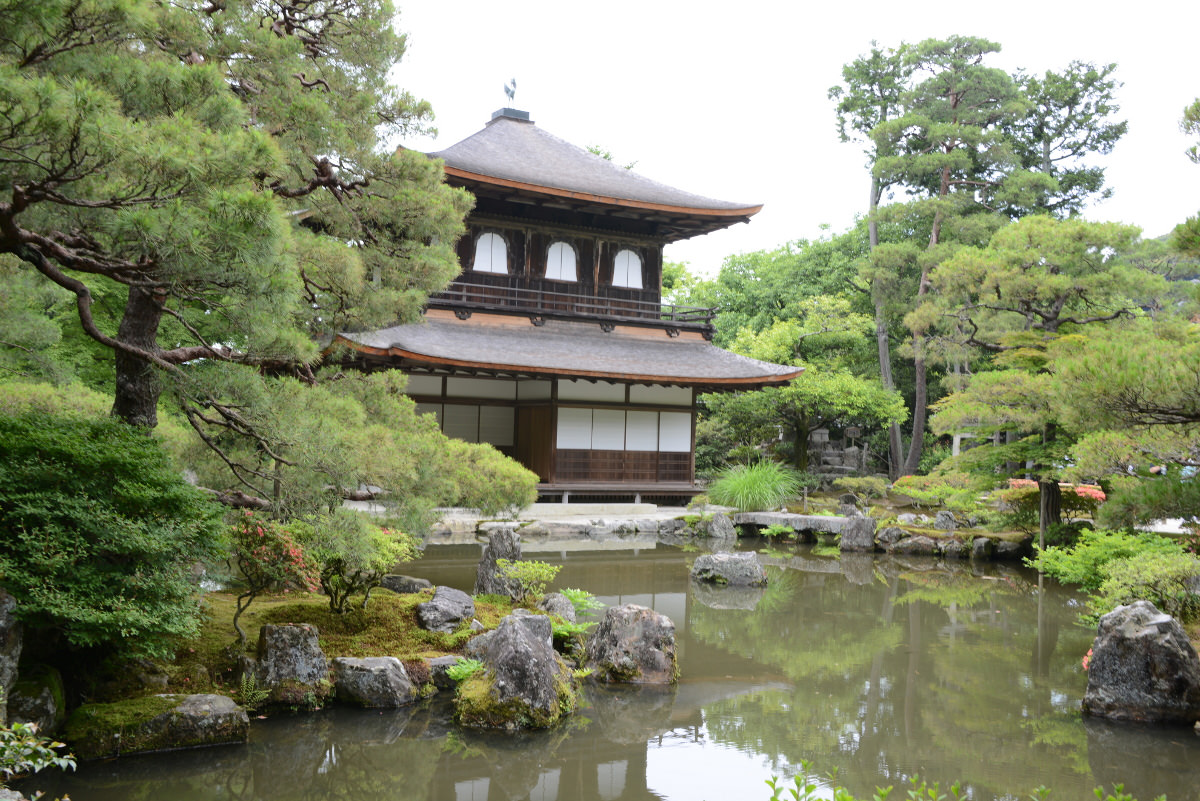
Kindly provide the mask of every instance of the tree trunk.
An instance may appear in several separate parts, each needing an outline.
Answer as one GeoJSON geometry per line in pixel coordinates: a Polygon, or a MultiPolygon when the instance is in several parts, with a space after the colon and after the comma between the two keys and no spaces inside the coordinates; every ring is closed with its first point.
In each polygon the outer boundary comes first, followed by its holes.
{"type": "Polygon", "coordinates": [[[901,469],[901,475],[914,475],[918,469],[923,449],[923,440],[927,411],[927,373],[923,350],[923,341],[920,335],[914,335],[914,348],[918,354],[914,359],[915,387],[912,429],[912,437],[906,460],[901,469]]]}
{"type": "MultiPolygon", "coordinates": [[[[890,360],[890,344],[884,310],[884,304],[879,298],[881,291],[876,282],[872,282],[872,293],[874,301],[877,347],[880,370],[881,384],[885,390],[894,391],[895,387],[890,360]]],[[[888,433],[889,437],[888,474],[890,479],[895,480],[900,475],[901,463],[903,459],[903,445],[899,424],[894,422],[889,425],[888,433]]],[[[874,251],[879,243],[878,225],[876,215],[878,204],[882,191],[879,179],[872,174],[868,217],[869,251],[874,251]]]]}
{"type": "MultiPolygon", "coordinates": [[[[115,352],[115,396],[111,414],[135,426],[154,428],[157,424],[157,405],[161,388],[155,368],[144,359],[117,348],[115,352]]],[[[162,314],[162,298],[143,288],[131,287],[116,339],[151,353],[160,353],[157,336],[162,314]]]]}
{"type": "Polygon", "coordinates": [[[1051,525],[1061,524],[1061,489],[1057,480],[1041,478],[1039,482],[1039,547],[1044,549],[1046,532],[1051,525]]]}

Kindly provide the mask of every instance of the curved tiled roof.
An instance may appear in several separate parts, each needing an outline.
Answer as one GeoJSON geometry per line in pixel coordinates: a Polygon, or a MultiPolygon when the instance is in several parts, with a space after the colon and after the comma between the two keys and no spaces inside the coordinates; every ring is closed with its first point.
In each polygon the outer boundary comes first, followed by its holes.
{"type": "Polygon", "coordinates": [[[427,318],[424,322],[359,333],[343,333],[336,339],[361,355],[409,367],[425,367],[550,376],[579,377],[703,387],[751,388],[783,383],[799,375],[803,368],[767,363],[721,350],[694,333],[672,338],[662,329],[619,327],[607,334],[595,323],[547,320],[540,326],[532,326],[527,318],[477,314],[465,321],[450,317],[427,318]]]}
{"type": "Polygon", "coordinates": [[[470,179],[516,184],[526,188],[547,188],[561,193],[586,195],[613,204],[685,210],[703,214],[749,217],[761,209],[761,205],[721,201],[679,190],[635,173],[544,131],[528,120],[514,117],[502,109],[482,130],[444,150],[429,154],[445,161],[447,173],[470,179]]]}

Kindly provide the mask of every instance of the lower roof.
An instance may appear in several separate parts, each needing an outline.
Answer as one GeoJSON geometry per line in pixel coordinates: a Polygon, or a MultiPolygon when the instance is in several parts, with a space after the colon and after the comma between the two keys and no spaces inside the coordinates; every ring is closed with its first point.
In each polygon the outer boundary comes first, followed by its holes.
{"type": "Polygon", "coordinates": [[[587,378],[613,381],[676,385],[710,389],[750,389],[785,383],[800,374],[803,368],[768,363],[724,351],[704,339],[699,333],[618,325],[608,332],[595,322],[564,321],[497,314],[474,314],[463,320],[450,311],[430,309],[423,322],[370,331],[340,334],[333,343],[349,348],[360,360],[408,370],[541,377],[587,378]]]}

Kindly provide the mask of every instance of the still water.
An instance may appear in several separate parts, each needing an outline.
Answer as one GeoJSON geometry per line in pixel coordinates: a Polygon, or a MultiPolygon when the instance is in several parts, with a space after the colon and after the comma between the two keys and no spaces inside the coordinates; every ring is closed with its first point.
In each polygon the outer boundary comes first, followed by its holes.
{"type": "MultiPolygon", "coordinates": [[[[807,759],[823,774],[833,770],[856,796],[869,798],[876,786],[902,785],[914,774],[945,785],[960,779],[968,796],[981,801],[1025,798],[1041,784],[1054,789],[1051,799],[1088,799],[1094,786],[1119,782],[1142,801],[1163,793],[1172,801],[1200,801],[1200,738],[1187,728],[1142,729],[1083,720],[1078,711],[1087,680],[1080,664],[1094,633],[1077,623],[1080,598],[1020,568],[864,557],[833,558],[814,555],[807,545],[769,553],[772,584],[763,592],[732,592],[692,586],[687,573],[695,554],[646,541],[583,547],[579,544],[525,545],[525,556],[564,565],[557,585],[588,589],[607,604],[636,603],[651,607],[675,620],[682,679],[675,689],[589,689],[588,706],[569,724],[552,731],[513,736],[466,732],[453,726],[445,697],[397,711],[332,710],[254,722],[249,744],[83,765],[77,774],[37,781],[31,786],[81,801],[265,801],[339,799],[366,801],[721,801],[767,799],[766,777],[793,775],[807,759]]],[[[470,591],[480,546],[433,546],[406,572],[470,591]]]]}

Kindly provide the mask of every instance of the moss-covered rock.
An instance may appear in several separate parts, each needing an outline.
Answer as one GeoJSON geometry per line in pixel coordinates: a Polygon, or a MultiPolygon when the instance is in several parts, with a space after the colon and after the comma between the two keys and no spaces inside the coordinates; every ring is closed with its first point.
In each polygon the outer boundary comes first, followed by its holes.
{"type": "Polygon", "coordinates": [[[157,695],[106,704],[88,704],[77,709],[68,719],[62,737],[80,760],[108,758],[129,754],[247,742],[250,724],[246,711],[224,695],[201,694],[197,695],[157,695]]]}
{"type": "Polygon", "coordinates": [[[41,735],[49,735],[57,731],[66,718],[66,705],[64,684],[58,669],[44,665],[38,665],[31,669],[23,671],[19,679],[13,686],[8,695],[8,722],[35,723],[41,735]]]}
{"type": "Polygon", "coordinates": [[[471,727],[510,730],[550,727],[574,711],[577,704],[577,690],[573,675],[553,648],[551,623],[548,617],[519,610],[503,619],[497,629],[473,640],[467,651],[482,662],[486,668],[460,683],[456,697],[455,714],[460,724],[471,727]]]}

